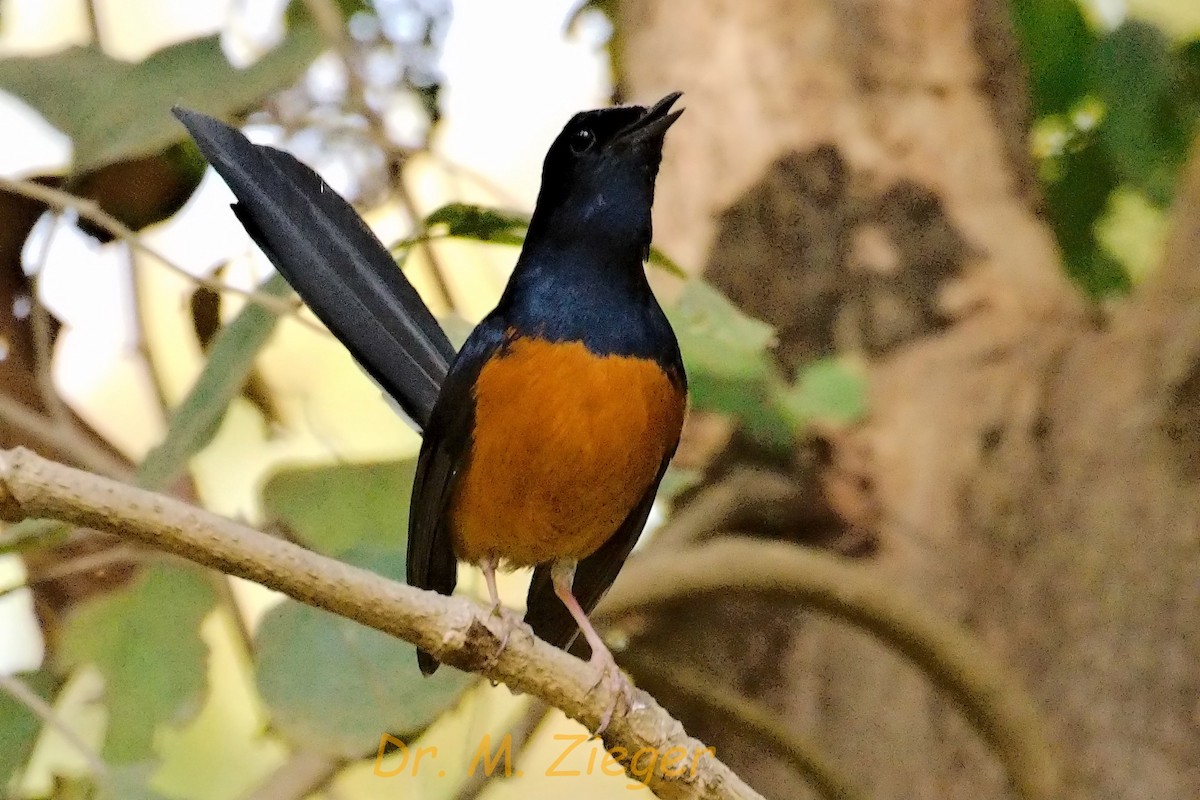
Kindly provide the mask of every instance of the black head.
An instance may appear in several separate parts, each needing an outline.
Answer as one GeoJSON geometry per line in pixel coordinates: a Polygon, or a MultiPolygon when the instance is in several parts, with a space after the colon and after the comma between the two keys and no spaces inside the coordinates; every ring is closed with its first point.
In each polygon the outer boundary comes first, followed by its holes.
{"type": "Polygon", "coordinates": [[[627,106],[576,113],[550,147],[544,163],[542,184],[530,231],[530,238],[541,237],[561,244],[565,238],[581,245],[592,241],[633,243],[644,251],[650,242],[650,213],[666,130],[681,116],[683,110],[669,111],[682,93],[673,92],[651,107],[627,106]]]}

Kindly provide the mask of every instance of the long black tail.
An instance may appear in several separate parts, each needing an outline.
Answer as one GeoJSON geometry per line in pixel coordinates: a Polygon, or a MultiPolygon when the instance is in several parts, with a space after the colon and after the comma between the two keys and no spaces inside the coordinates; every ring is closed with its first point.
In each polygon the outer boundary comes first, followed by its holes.
{"type": "Polygon", "coordinates": [[[173,111],[239,201],[231,207],[250,235],[310,308],[414,422],[424,430],[455,350],[438,323],[387,251],[354,210],[313,171],[286,152],[249,142],[240,132],[204,114],[177,107],[173,111]]]}

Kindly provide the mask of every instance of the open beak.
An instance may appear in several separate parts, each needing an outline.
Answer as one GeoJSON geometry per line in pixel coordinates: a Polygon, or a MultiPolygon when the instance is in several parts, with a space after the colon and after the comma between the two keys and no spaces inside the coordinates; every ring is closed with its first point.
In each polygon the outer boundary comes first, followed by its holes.
{"type": "Polygon", "coordinates": [[[670,111],[674,103],[682,96],[682,92],[675,91],[667,95],[646,111],[642,116],[618,133],[617,139],[632,144],[636,144],[656,138],[660,140],[667,130],[680,116],[684,110],[670,111]]]}

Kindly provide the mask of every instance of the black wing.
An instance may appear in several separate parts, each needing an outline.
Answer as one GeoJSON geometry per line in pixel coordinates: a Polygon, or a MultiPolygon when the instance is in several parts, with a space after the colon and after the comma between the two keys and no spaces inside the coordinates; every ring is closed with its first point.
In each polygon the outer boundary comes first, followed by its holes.
{"type": "Polygon", "coordinates": [[[389,254],[355,211],[312,170],[285,152],[249,142],[239,131],[203,114],[177,107],[174,112],[239,201],[232,209],[256,243],[307,304],[373,378],[422,429],[426,426],[455,351],[439,324],[389,254]]]}
{"type": "MultiPolygon", "coordinates": [[[[450,370],[426,428],[416,469],[410,510],[407,555],[407,577],[409,585],[450,595],[455,589],[457,570],[446,511],[458,474],[469,451],[474,423],[474,385],[483,366],[503,344],[505,324],[494,315],[488,317],[475,328],[450,370]]],[[[438,663],[429,653],[418,650],[418,662],[423,673],[429,675],[437,669],[438,663]]]]}
{"type": "MultiPolygon", "coordinates": [[[[613,583],[644,528],[671,455],[667,454],[654,481],[614,535],[594,553],[578,563],[573,585],[573,593],[585,612],[589,615],[613,583]]],[[[551,576],[551,565],[547,564],[535,568],[527,599],[525,619],[537,636],[560,648],[569,649],[580,631],[574,619],[554,592],[551,576]]]]}

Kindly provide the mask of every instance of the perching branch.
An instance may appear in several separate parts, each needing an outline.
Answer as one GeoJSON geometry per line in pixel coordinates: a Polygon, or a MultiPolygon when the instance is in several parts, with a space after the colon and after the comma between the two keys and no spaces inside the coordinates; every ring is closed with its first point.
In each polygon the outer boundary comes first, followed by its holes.
{"type": "Polygon", "coordinates": [[[774,596],[828,614],[870,632],[918,666],[942,690],[950,696],[993,749],[1005,767],[1015,794],[1025,800],[1056,800],[1063,796],[1062,778],[1040,716],[1031,699],[996,661],[960,627],[939,618],[866,571],[826,554],[786,543],[725,537],[709,544],[678,551],[651,553],[629,562],[594,616],[613,621],[640,608],[672,602],[695,602],[704,597],[735,592],[774,596]]]}
{"type": "MultiPolygon", "coordinates": [[[[503,634],[501,620],[465,598],[449,598],[387,580],[373,573],[315,553],[176,500],[52,462],[22,448],[0,451],[0,520],[17,521],[32,517],[48,517],[109,532],[283,592],[293,598],[413,643],[448,664],[508,684],[513,690],[541,697],[593,730],[612,700],[603,690],[593,691],[595,676],[585,663],[536,638],[514,634],[503,651],[496,653],[503,634]]],[[[628,771],[633,765],[649,788],[660,798],[698,800],[743,800],[760,797],[714,755],[702,754],[706,746],[694,739],[648,693],[636,691],[633,711],[615,714],[603,737],[605,745],[628,771]]]]}

